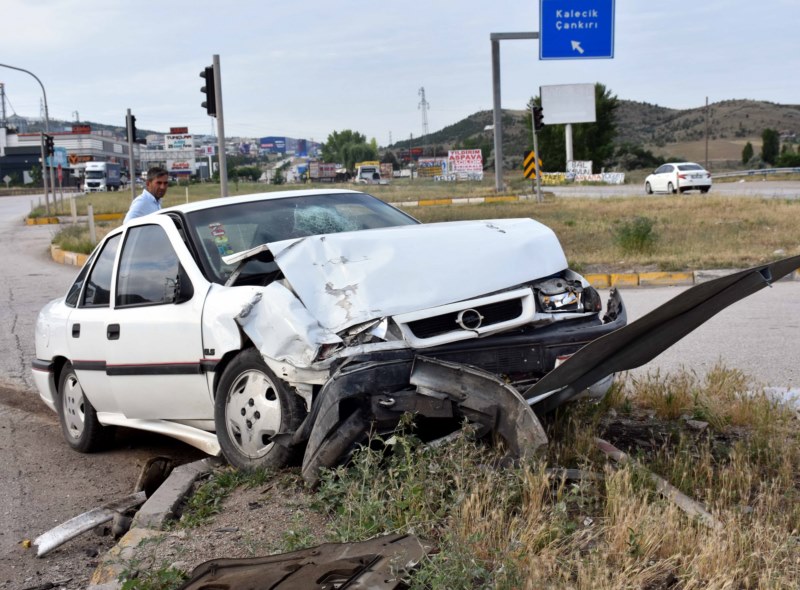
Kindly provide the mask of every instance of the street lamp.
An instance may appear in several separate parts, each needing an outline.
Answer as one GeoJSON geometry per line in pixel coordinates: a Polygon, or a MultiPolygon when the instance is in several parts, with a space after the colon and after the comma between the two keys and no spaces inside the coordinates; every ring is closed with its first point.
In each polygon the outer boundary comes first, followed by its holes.
{"type": "MultiPolygon", "coordinates": [[[[40,79],[33,73],[25,69],[5,64],[0,63],[0,67],[3,67],[23,72],[32,76],[39,84],[42,90],[44,103],[45,119],[45,133],[49,134],[49,115],[45,88],[40,79]]],[[[42,162],[43,172],[43,176],[45,187],[45,195],[47,214],[50,215],[49,196],[47,185],[46,175],[44,171],[44,167],[47,161],[44,158],[42,162]]],[[[54,187],[54,180],[52,166],[50,169],[50,186],[54,187]]],[[[55,191],[53,188],[53,194],[55,198],[55,191]]]]}

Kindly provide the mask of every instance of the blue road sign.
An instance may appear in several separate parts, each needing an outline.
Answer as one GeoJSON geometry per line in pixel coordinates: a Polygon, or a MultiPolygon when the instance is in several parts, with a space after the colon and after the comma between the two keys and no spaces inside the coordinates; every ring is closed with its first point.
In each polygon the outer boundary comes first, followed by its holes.
{"type": "Polygon", "coordinates": [[[586,59],[613,58],[614,46],[614,0],[540,0],[540,59],[586,59]]]}

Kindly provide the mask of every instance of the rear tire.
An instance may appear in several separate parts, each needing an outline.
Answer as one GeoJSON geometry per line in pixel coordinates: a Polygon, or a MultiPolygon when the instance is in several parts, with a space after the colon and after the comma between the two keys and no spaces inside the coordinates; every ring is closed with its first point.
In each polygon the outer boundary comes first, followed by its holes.
{"type": "Polygon", "coordinates": [[[297,395],[267,367],[258,351],[251,347],[234,358],[224,371],[217,387],[215,399],[215,424],[217,437],[226,460],[236,468],[250,470],[269,467],[278,468],[285,466],[293,457],[292,451],[272,441],[272,436],[279,433],[290,433],[295,431],[302,421],[306,413],[303,400],[297,395]]]}
{"type": "Polygon", "coordinates": [[[114,429],[103,427],[98,421],[95,409],[86,397],[71,363],[66,363],[61,373],[55,401],[65,441],[75,450],[84,453],[96,452],[106,447],[113,436],[114,429]]]}
{"type": "Polygon", "coordinates": [[[705,188],[701,188],[700,190],[702,194],[706,194],[709,192],[710,188],[711,187],[703,187],[705,188]]]}
{"type": "Polygon", "coordinates": [[[667,186],[667,192],[670,194],[675,194],[676,192],[673,184],[670,181],[667,186]]]}

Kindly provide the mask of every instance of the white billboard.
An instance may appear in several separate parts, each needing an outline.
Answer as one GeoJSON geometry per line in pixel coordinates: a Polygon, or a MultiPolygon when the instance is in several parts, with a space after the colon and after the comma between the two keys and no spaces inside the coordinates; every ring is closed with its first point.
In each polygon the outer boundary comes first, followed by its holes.
{"type": "Polygon", "coordinates": [[[189,134],[168,134],[164,136],[165,138],[165,150],[185,150],[194,149],[193,135],[189,134]]]}
{"type": "Polygon", "coordinates": [[[575,123],[591,123],[596,122],[595,85],[587,82],[587,84],[573,84],[540,86],[540,92],[544,124],[549,125],[575,123]]]}

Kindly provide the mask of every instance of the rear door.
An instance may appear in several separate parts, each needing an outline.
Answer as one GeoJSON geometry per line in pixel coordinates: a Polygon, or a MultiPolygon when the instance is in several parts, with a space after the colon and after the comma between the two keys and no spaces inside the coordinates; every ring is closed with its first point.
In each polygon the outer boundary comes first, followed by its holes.
{"type": "MultiPolygon", "coordinates": [[[[111,311],[111,297],[114,265],[122,234],[117,234],[106,241],[89,271],[75,308],[70,313],[67,327],[69,356],[85,395],[98,412],[118,412],[106,370],[107,360],[106,329],[111,311]]],[[[76,282],[75,288],[81,289],[80,282],[76,282]]]]}

